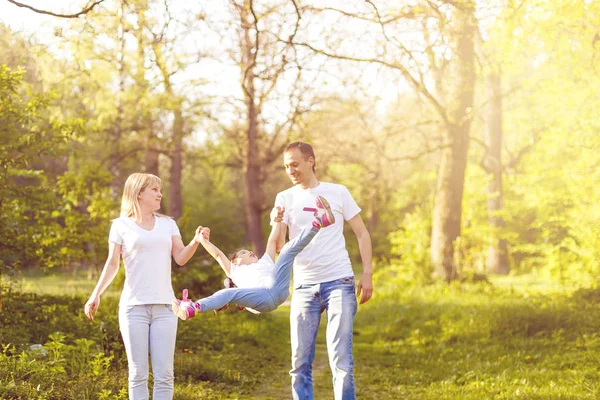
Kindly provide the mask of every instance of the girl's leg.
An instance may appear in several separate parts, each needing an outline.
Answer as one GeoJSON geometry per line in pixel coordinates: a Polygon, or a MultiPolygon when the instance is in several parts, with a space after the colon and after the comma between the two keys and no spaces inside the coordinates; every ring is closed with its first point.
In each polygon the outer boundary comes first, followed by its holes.
{"type": "Polygon", "coordinates": [[[275,264],[275,281],[273,289],[274,298],[278,305],[282,303],[289,295],[289,288],[294,260],[298,253],[302,251],[311,241],[321,228],[313,227],[302,230],[300,234],[286,244],[284,248],[281,252],[275,264]]]}
{"type": "Polygon", "coordinates": [[[221,290],[210,296],[199,300],[195,302],[178,302],[176,299],[173,303],[173,312],[180,318],[185,320],[193,317],[199,312],[205,312],[219,309],[230,303],[235,303],[241,306],[251,308],[259,312],[266,312],[274,310],[276,306],[270,293],[270,290],[265,288],[231,288],[221,290]]]}
{"type": "Polygon", "coordinates": [[[197,309],[202,312],[220,309],[227,304],[231,303],[235,303],[241,306],[253,308],[261,313],[274,310],[273,301],[268,289],[262,288],[233,288],[231,289],[223,289],[208,297],[196,301],[197,309]]]}

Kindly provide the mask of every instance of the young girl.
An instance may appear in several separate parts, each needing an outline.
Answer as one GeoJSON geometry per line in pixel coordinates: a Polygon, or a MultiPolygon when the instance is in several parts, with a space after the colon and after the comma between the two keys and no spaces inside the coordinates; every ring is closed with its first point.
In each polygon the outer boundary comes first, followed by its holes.
{"type": "Polygon", "coordinates": [[[312,228],[303,230],[295,239],[287,243],[276,262],[274,262],[277,238],[279,237],[284,210],[277,206],[277,215],[274,219],[273,227],[267,243],[266,253],[259,259],[254,253],[248,250],[237,251],[230,260],[215,246],[209,240],[210,229],[202,228],[200,242],[204,247],[218,262],[226,274],[238,288],[223,289],[208,297],[194,302],[187,300],[187,290],[184,290],[184,300],[173,300],[173,310],[178,317],[184,320],[194,317],[197,313],[220,309],[231,302],[247,308],[251,311],[257,313],[273,311],[286,300],[289,295],[289,285],[294,259],[310,242],[320,229],[329,226],[335,222],[333,214],[326,199],[321,196],[316,196],[316,208],[304,208],[305,211],[313,212],[315,217],[312,228]]]}

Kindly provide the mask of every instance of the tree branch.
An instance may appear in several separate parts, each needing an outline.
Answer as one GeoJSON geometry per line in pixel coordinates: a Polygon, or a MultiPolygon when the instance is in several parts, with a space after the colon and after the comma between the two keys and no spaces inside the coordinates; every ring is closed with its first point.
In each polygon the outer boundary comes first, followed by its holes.
{"type": "Polygon", "coordinates": [[[430,91],[426,88],[424,84],[418,80],[409,72],[407,68],[400,64],[385,61],[374,58],[361,58],[331,53],[325,50],[319,49],[307,43],[298,42],[294,42],[296,45],[305,47],[318,54],[320,54],[330,58],[356,62],[363,63],[373,63],[378,64],[400,71],[404,77],[415,89],[426,97],[433,105],[436,110],[440,115],[445,124],[449,126],[450,122],[445,109],[430,91]]]}
{"type": "Polygon", "coordinates": [[[61,18],[77,18],[82,15],[84,15],[91,11],[94,7],[105,1],[103,0],[98,0],[91,4],[92,5],[87,6],[79,12],[74,14],[60,14],[35,8],[26,4],[13,0],[6,0],[9,2],[19,7],[26,8],[31,10],[37,13],[42,14],[48,15],[61,18]]]}

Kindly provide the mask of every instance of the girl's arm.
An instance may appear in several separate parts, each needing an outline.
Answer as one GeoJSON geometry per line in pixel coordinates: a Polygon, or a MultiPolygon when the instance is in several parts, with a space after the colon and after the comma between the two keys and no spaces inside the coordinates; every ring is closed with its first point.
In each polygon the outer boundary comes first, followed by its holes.
{"type": "Polygon", "coordinates": [[[110,242],[108,256],[103,269],[96,286],[93,291],[89,299],[85,304],[84,311],[87,317],[91,320],[93,320],[93,315],[96,313],[100,303],[100,297],[113,280],[115,277],[118,271],[121,252],[121,245],[110,242]]]}
{"type": "Polygon", "coordinates": [[[230,265],[230,261],[226,255],[217,247],[209,241],[210,229],[208,228],[202,228],[199,237],[199,241],[206,250],[219,264],[227,276],[229,276],[231,270],[230,265]]]}
{"type": "Polygon", "coordinates": [[[283,223],[282,222],[284,213],[284,209],[282,207],[276,206],[277,213],[273,219],[273,226],[270,234],[268,240],[266,247],[266,252],[272,260],[275,260],[275,256],[279,248],[280,251],[281,247],[277,245],[281,236],[282,227],[283,223]]]}

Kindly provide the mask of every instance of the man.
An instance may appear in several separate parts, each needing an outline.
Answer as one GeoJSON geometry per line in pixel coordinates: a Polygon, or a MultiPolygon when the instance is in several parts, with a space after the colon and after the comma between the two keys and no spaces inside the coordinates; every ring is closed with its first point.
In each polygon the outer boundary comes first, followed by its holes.
{"type": "Polygon", "coordinates": [[[312,146],[302,142],[296,142],[289,145],[284,153],[284,163],[286,171],[294,186],[277,194],[275,205],[286,209],[277,248],[283,247],[288,227],[291,240],[312,222],[316,195],[327,199],[335,218],[335,223],[327,229],[319,232],[305,249],[297,255],[294,264],[294,289],[292,297],[290,318],[291,328],[292,362],[291,376],[293,398],[299,400],[312,400],[314,396],[312,381],[312,364],[314,359],[317,333],[322,312],[327,310],[327,348],[332,372],[335,400],[355,399],[354,366],[352,351],[353,321],[357,308],[354,275],[343,235],[344,220],[348,222],[358,240],[363,266],[361,281],[356,289],[356,296],[360,296],[360,305],[372,297],[372,252],[370,236],[359,214],[360,209],[345,186],[336,184],[318,181],[315,174],[316,161],[312,146]]]}

